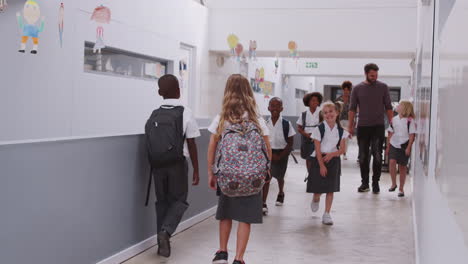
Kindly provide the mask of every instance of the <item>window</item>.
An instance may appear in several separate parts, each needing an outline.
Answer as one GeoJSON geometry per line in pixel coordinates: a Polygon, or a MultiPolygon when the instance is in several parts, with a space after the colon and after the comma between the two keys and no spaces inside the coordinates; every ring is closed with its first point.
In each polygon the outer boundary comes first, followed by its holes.
{"type": "Polygon", "coordinates": [[[390,93],[391,102],[395,102],[398,103],[401,99],[401,88],[397,87],[389,87],[389,95],[390,93]]]}
{"type": "Polygon", "coordinates": [[[148,56],[109,47],[102,48],[100,53],[94,53],[93,48],[95,43],[89,42],[85,42],[84,55],[84,71],[119,76],[123,76],[143,79],[152,80],[157,79],[166,74],[168,61],[148,56]]]}
{"type": "Polygon", "coordinates": [[[297,89],[296,87],[295,92],[295,98],[298,99],[303,99],[304,95],[305,97],[306,92],[305,90],[297,89]]]}

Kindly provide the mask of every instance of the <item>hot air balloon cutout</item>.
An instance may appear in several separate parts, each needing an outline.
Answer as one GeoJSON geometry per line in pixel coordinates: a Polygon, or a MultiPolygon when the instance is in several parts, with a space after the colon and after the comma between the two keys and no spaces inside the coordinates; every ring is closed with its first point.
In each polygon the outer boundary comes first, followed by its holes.
{"type": "Polygon", "coordinates": [[[60,46],[62,49],[63,45],[63,41],[64,23],[64,3],[61,3],[59,9],[58,29],[59,33],[60,46]]]}
{"type": "Polygon", "coordinates": [[[257,43],[254,39],[253,41],[251,40],[249,44],[249,59],[251,60],[255,60],[257,59],[256,55],[257,43]]]}
{"type": "Polygon", "coordinates": [[[288,44],[289,53],[289,57],[291,58],[298,59],[297,44],[295,41],[290,41],[288,44]]]}
{"type": "Polygon", "coordinates": [[[23,9],[23,13],[21,15],[18,11],[17,15],[16,13],[18,24],[20,28],[22,36],[21,41],[19,52],[25,53],[26,45],[30,37],[33,43],[33,49],[31,50],[31,54],[38,54],[39,35],[44,29],[44,22],[45,18],[41,16],[41,11],[38,2],[35,0],[29,0],[25,2],[23,9]]]}
{"type": "Polygon", "coordinates": [[[0,0],[0,12],[2,12],[6,11],[6,10],[8,6],[7,0],[0,0]]]}
{"type": "Polygon", "coordinates": [[[104,24],[109,24],[111,20],[111,10],[107,7],[100,5],[94,9],[93,13],[91,17],[91,20],[96,22],[97,23],[96,34],[96,42],[93,49],[93,52],[96,53],[96,52],[101,53],[101,48],[105,48],[104,37],[104,24]]]}
{"type": "Polygon", "coordinates": [[[239,38],[236,35],[232,34],[228,36],[227,41],[231,52],[231,56],[234,57],[236,55],[235,50],[239,42],[239,38]]]}
{"type": "Polygon", "coordinates": [[[240,43],[238,43],[235,49],[235,53],[237,57],[237,59],[240,63],[242,55],[243,51],[243,45],[240,43]]]}

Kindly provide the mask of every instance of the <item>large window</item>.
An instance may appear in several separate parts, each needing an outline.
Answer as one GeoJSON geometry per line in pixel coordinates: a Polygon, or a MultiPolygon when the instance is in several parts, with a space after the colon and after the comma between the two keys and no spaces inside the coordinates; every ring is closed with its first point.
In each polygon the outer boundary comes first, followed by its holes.
{"type": "Polygon", "coordinates": [[[84,71],[88,72],[105,74],[118,76],[122,76],[152,80],[157,79],[166,74],[167,68],[167,61],[153,57],[148,56],[121,50],[116,48],[108,47],[103,48],[100,52],[94,52],[94,43],[90,42],[85,42],[84,55],[84,71]]]}

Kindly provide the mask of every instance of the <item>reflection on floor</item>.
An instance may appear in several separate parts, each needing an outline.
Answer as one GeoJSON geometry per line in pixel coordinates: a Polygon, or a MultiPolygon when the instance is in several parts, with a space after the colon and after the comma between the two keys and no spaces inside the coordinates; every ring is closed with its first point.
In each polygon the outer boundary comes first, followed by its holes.
{"type": "MultiPolygon", "coordinates": [[[[245,259],[247,264],[278,264],[282,263],[295,264],[341,264],[388,263],[409,264],[414,263],[414,247],[412,219],[411,188],[408,182],[406,189],[406,198],[398,198],[396,193],[390,193],[386,190],[390,187],[390,177],[387,173],[382,176],[381,187],[382,193],[378,195],[370,193],[359,194],[356,190],[360,183],[360,175],[355,155],[349,155],[349,160],[343,162],[343,171],[341,192],[336,195],[332,215],[335,225],[325,227],[321,222],[325,199],[322,199],[319,212],[313,214],[310,209],[311,195],[305,194],[305,164],[301,161],[297,165],[291,160],[287,175],[285,205],[277,208],[274,204],[277,192],[277,184],[273,180],[269,200],[270,214],[264,218],[264,224],[253,226],[252,233],[245,259]]],[[[172,238],[173,254],[169,260],[157,256],[155,247],[124,263],[126,264],[152,264],[156,263],[179,264],[186,263],[195,264],[210,263],[214,253],[218,247],[218,228],[216,219],[211,218],[172,238]]],[[[229,245],[231,264],[235,253],[235,225],[229,245]]],[[[356,146],[349,149],[350,154],[357,152],[356,146]]]]}

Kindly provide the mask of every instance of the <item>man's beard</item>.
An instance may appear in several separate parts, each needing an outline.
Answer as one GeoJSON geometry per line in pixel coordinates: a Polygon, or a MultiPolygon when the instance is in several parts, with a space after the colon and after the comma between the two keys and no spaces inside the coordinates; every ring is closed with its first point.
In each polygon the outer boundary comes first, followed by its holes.
{"type": "Polygon", "coordinates": [[[367,76],[366,78],[367,82],[372,84],[376,83],[376,80],[370,80],[367,76]]]}

